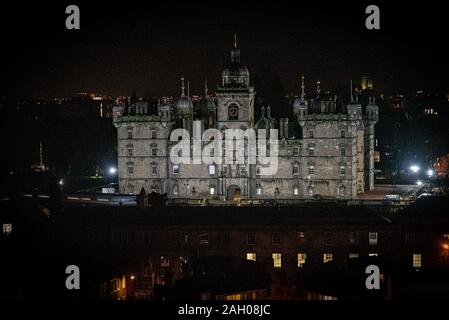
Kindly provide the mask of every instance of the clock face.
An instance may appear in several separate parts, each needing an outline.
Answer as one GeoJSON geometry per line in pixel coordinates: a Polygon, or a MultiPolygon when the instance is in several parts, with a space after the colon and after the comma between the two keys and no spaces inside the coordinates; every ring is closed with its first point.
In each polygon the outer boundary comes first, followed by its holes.
{"type": "Polygon", "coordinates": [[[238,107],[236,106],[233,106],[229,107],[229,119],[232,120],[237,120],[238,118],[238,107]]]}

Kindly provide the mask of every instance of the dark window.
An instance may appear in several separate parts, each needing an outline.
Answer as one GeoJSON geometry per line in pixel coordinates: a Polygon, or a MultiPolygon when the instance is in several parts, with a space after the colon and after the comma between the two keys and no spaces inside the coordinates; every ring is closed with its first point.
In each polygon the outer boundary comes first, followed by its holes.
{"type": "Polygon", "coordinates": [[[248,233],[247,234],[247,245],[255,245],[256,243],[255,233],[254,232],[250,232],[248,233]]]}
{"type": "Polygon", "coordinates": [[[358,232],[350,232],[349,234],[349,238],[350,244],[356,245],[357,243],[358,245],[358,232]]]}
{"type": "Polygon", "coordinates": [[[272,245],[279,245],[281,244],[281,240],[280,233],[278,232],[274,232],[272,235],[272,245]]]}
{"type": "Polygon", "coordinates": [[[331,246],[333,243],[333,236],[332,232],[324,232],[324,245],[329,246],[331,246]]]}
{"type": "Polygon", "coordinates": [[[228,109],[228,116],[229,120],[238,120],[238,106],[234,105],[230,105],[228,109]]]}

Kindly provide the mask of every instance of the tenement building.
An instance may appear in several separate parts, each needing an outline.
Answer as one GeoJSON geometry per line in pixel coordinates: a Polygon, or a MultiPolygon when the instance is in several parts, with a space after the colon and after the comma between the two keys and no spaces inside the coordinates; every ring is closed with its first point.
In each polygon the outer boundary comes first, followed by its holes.
{"type": "Polygon", "coordinates": [[[231,53],[231,61],[223,70],[221,83],[217,88],[215,101],[209,96],[206,84],[203,98],[195,105],[186,91],[183,77],[180,98],[171,104],[159,101],[156,112],[152,112],[149,102],[132,100],[114,112],[114,123],[118,131],[118,177],[120,193],[137,194],[143,189],[148,192],[166,193],[168,198],[211,199],[233,200],[238,199],[288,199],[331,198],[354,199],[359,194],[374,188],[374,126],[378,119],[378,108],[373,98],[363,107],[353,95],[347,104],[338,104],[336,97],[321,93],[319,85],[312,98],[306,98],[303,76],[301,80],[301,93],[292,106],[291,116],[275,119],[269,106],[261,107],[260,119],[254,119],[255,97],[256,92],[250,81],[250,74],[247,68],[240,60],[240,51],[235,40],[231,53]],[[259,130],[266,129],[266,152],[270,155],[272,139],[278,142],[277,169],[270,174],[262,174],[263,165],[259,163],[260,151],[258,151],[255,164],[247,159],[240,161],[240,155],[248,155],[248,139],[241,148],[226,149],[224,142],[222,151],[204,147],[215,143],[213,133],[205,139],[202,133],[215,131],[222,133],[225,139],[228,129],[239,129],[244,132],[252,128],[260,140],[259,130]],[[211,156],[219,155],[232,161],[218,161],[210,163],[175,163],[170,155],[181,140],[186,139],[192,142],[190,146],[194,146],[194,140],[202,137],[201,146],[211,156]],[[175,129],[186,129],[187,136],[175,134],[175,129]],[[276,136],[270,136],[270,129],[277,129],[276,136]],[[200,134],[195,134],[195,128],[200,128],[200,134]]]}

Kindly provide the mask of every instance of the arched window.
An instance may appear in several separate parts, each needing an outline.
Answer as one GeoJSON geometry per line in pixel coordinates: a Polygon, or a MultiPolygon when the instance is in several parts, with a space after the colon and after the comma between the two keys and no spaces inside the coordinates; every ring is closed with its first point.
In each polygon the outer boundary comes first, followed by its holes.
{"type": "Polygon", "coordinates": [[[262,188],[260,184],[257,184],[256,189],[256,195],[258,196],[262,196],[262,188]]]}

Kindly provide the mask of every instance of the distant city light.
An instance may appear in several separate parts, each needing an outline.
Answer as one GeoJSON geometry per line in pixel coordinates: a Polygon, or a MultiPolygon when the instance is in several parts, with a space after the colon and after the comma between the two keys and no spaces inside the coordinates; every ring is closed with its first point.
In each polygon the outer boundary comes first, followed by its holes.
{"type": "Polygon", "coordinates": [[[417,165],[412,165],[410,168],[410,169],[413,173],[417,173],[420,169],[417,165]]]}
{"type": "Polygon", "coordinates": [[[109,173],[112,174],[116,174],[117,173],[117,169],[115,167],[111,167],[110,169],[109,167],[109,173]]]}
{"type": "Polygon", "coordinates": [[[420,186],[424,183],[422,181],[418,180],[416,184],[418,185],[416,186],[420,186]]]}
{"type": "Polygon", "coordinates": [[[129,278],[132,280],[136,279],[135,278],[135,276],[133,275],[129,278]]]}
{"type": "Polygon", "coordinates": [[[427,175],[430,177],[432,177],[434,174],[434,170],[430,169],[427,171],[427,175]]]}
{"type": "Polygon", "coordinates": [[[60,179],[59,181],[59,185],[61,185],[62,187],[63,183],[63,179],[60,179]]]}
{"type": "Polygon", "coordinates": [[[443,248],[447,250],[449,249],[449,244],[443,244],[443,248]]]}

